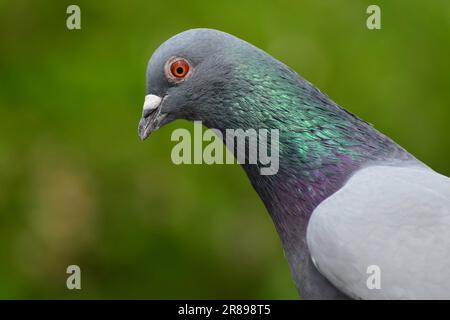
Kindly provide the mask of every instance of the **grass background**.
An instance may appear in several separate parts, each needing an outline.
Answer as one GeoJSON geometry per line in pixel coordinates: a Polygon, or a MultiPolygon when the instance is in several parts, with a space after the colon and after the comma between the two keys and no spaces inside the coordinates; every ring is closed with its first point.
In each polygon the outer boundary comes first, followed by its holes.
{"type": "Polygon", "coordinates": [[[437,171],[450,176],[449,152],[450,84],[450,4],[446,1],[337,1],[174,1],[0,1],[0,298],[298,298],[275,230],[267,213],[239,166],[175,166],[170,160],[172,130],[177,127],[193,128],[189,123],[178,121],[159,130],[145,144],[138,140],[137,131],[145,90],[145,66],[152,52],[170,36],[193,27],[209,27],[229,32],[258,46],[293,68],[340,104],[373,124],[437,171]],[[382,7],[382,30],[372,32],[365,27],[367,5],[376,3],[382,7]],[[66,290],[66,266],[78,264],[82,271],[82,291],[66,290]],[[70,31],[66,28],[66,7],[71,4],[80,5],[82,30],[70,31]]]}

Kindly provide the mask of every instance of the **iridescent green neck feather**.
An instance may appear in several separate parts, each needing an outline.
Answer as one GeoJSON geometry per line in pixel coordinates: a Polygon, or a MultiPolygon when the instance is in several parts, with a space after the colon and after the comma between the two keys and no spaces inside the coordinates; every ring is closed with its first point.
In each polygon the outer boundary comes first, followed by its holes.
{"type": "Polygon", "coordinates": [[[265,203],[275,220],[284,219],[286,214],[303,216],[307,219],[314,208],[327,197],[341,187],[351,174],[363,166],[373,163],[393,163],[410,159],[414,161],[413,157],[393,141],[376,130],[372,126],[340,107],[315,87],[289,68],[258,49],[252,55],[238,54],[233,55],[234,66],[221,94],[222,100],[214,102],[223,104],[220,115],[215,115],[213,110],[208,118],[208,126],[223,129],[229,128],[280,129],[280,170],[275,176],[261,176],[255,165],[243,165],[253,185],[265,203]]]}

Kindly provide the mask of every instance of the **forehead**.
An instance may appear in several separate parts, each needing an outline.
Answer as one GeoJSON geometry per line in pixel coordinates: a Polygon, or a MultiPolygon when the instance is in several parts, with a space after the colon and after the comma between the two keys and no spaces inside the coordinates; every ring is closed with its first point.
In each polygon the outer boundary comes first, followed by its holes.
{"type": "Polygon", "coordinates": [[[182,57],[188,59],[194,66],[198,64],[207,57],[218,53],[223,54],[225,49],[233,45],[237,38],[223,32],[209,29],[192,29],[176,35],[164,42],[153,54],[149,61],[147,68],[147,94],[163,94],[169,85],[164,73],[164,67],[167,61],[173,57],[182,57]]]}
{"type": "Polygon", "coordinates": [[[236,38],[223,32],[209,29],[192,29],[176,35],[164,42],[155,52],[150,60],[151,64],[162,63],[172,56],[182,56],[191,60],[192,63],[198,63],[200,59],[213,53],[222,50],[228,46],[238,38],[236,38]]]}

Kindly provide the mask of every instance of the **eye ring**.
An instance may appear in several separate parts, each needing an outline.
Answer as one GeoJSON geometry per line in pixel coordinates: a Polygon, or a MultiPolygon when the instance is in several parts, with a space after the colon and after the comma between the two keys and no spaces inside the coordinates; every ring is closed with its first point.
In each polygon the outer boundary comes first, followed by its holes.
{"type": "Polygon", "coordinates": [[[180,57],[173,57],[167,60],[165,67],[165,73],[167,78],[173,82],[177,83],[183,81],[189,76],[190,76],[192,69],[191,65],[188,60],[185,59],[180,57]]]}

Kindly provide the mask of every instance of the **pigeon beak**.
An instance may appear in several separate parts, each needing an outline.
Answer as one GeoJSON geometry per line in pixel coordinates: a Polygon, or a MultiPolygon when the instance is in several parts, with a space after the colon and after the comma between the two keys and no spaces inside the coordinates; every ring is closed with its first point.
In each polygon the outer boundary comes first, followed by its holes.
{"type": "Polygon", "coordinates": [[[159,128],[159,124],[162,118],[161,111],[161,106],[163,99],[156,95],[150,94],[145,96],[145,101],[144,101],[142,117],[139,122],[138,133],[141,140],[145,140],[152,132],[159,128]]]}

